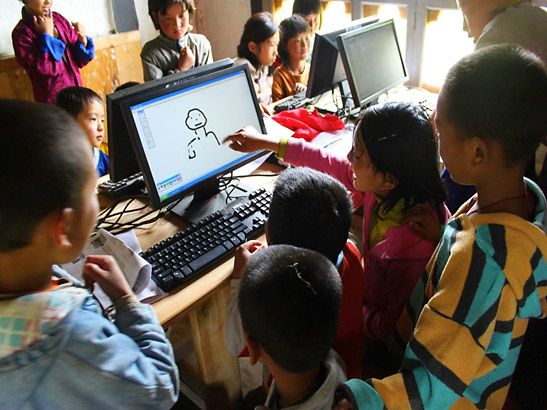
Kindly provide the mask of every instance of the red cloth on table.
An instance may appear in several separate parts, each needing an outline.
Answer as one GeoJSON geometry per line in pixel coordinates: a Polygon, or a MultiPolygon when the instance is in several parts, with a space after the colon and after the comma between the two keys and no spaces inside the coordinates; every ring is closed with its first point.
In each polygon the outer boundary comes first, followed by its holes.
{"type": "Polygon", "coordinates": [[[343,129],[345,128],[345,124],[335,115],[329,114],[323,116],[315,109],[311,114],[304,108],[290,110],[281,112],[272,117],[278,123],[294,131],[295,131],[293,137],[298,138],[302,138],[308,142],[312,140],[321,132],[330,132],[343,129]]]}

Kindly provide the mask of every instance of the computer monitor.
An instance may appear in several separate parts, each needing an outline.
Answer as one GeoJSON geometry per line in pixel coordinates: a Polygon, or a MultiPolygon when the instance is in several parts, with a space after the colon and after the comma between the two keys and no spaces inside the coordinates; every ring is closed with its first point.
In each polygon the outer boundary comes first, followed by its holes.
{"type": "Polygon", "coordinates": [[[364,107],[377,101],[378,96],[392,88],[405,82],[408,78],[403,56],[400,49],[393,20],[387,20],[341,35],[338,39],[340,51],[351,93],[355,106],[364,107]]]}
{"type": "Polygon", "coordinates": [[[346,79],[344,68],[339,55],[338,45],[336,39],[342,34],[379,21],[377,16],[373,16],[367,18],[354,21],[346,27],[322,34],[316,33],[315,37],[310,70],[306,93],[306,97],[311,98],[315,97],[329,91],[346,79]]]}
{"type": "Polygon", "coordinates": [[[125,100],[139,94],[147,92],[154,89],[162,89],[176,86],[181,83],[202,75],[210,73],[232,66],[233,64],[232,59],[226,58],[216,62],[187,70],[183,72],[177,73],[155,80],[140,84],[106,95],[108,140],[110,169],[109,174],[112,181],[117,182],[123,179],[140,172],[140,169],[132,146],[121,110],[121,103],[125,100]]]}
{"type": "Polygon", "coordinates": [[[135,96],[122,102],[122,110],[149,193],[152,206],[156,208],[165,206],[172,202],[213,183],[218,187],[219,177],[232,171],[261,156],[265,152],[243,153],[232,150],[222,141],[230,134],[247,125],[251,125],[265,134],[265,127],[247,63],[184,82],[178,86],[155,90],[135,96]]]}

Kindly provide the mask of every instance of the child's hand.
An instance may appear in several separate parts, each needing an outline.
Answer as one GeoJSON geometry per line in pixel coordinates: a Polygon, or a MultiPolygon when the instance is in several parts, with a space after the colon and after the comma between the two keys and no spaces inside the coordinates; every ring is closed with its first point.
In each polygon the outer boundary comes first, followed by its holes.
{"type": "Polygon", "coordinates": [[[33,16],[33,21],[35,28],[39,31],[43,33],[45,33],[53,37],[54,35],[54,25],[53,20],[50,13],[49,15],[33,16]]]}
{"type": "Polygon", "coordinates": [[[94,283],[97,283],[113,302],[124,296],[133,294],[132,290],[123,274],[112,256],[106,255],[89,255],[83,268],[83,277],[88,288],[92,289],[94,283]]]}
{"type": "Polygon", "coordinates": [[[294,93],[296,94],[302,92],[306,91],[307,88],[305,84],[298,82],[295,85],[294,93]]]}
{"type": "Polygon", "coordinates": [[[72,25],[75,31],[78,36],[78,40],[86,47],[87,45],[87,39],[85,27],[82,23],[77,22],[73,22],[72,25]]]}
{"type": "Polygon", "coordinates": [[[262,134],[252,127],[248,126],[225,138],[224,143],[228,142],[231,149],[241,152],[255,152],[261,150],[268,150],[273,152],[277,152],[279,146],[280,138],[263,134],[262,134]]]}
{"type": "Polygon", "coordinates": [[[232,275],[233,279],[239,279],[242,277],[247,263],[252,254],[259,249],[267,247],[260,242],[255,240],[251,240],[239,246],[236,252],[234,260],[234,269],[232,275]]]}
{"type": "Polygon", "coordinates": [[[195,61],[195,57],[194,54],[191,49],[187,46],[180,50],[180,54],[179,58],[178,69],[180,71],[185,71],[193,67],[195,61]]]}
{"type": "Polygon", "coordinates": [[[416,205],[410,209],[405,213],[403,223],[408,225],[415,233],[425,239],[436,242],[440,241],[441,233],[441,225],[431,213],[424,205],[416,205]]]}

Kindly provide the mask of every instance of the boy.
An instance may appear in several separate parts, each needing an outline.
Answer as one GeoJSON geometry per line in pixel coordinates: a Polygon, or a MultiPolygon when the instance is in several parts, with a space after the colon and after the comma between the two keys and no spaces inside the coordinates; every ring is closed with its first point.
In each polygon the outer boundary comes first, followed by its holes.
{"type": "Polygon", "coordinates": [[[160,78],[173,73],[186,70],[213,62],[213,58],[210,43],[204,35],[190,33],[192,27],[189,23],[195,11],[194,0],[148,0],[149,14],[156,30],[160,30],[160,35],[145,44],[141,52],[141,57],[143,68],[144,80],[148,81],[160,78]]]}
{"type": "Polygon", "coordinates": [[[405,352],[401,373],[384,379],[365,382],[353,380],[344,385],[342,393],[347,397],[335,408],[341,409],[356,408],[423,408],[427,409],[456,408],[502,409],[529,319],[544,317],[547,313],[547,240],[545,236],[545,198],[535,184],[523,178],[525,165],[547,132],[547,73],[538,58],[518,47],[505,45],[486,48],[463,58],[449,72],[439,97],[435,122],[437,127],[441,154],[447,168],[457,182],[476,185],[477,194],[464,205],[445,228],[440,243],[428,266],[429,277],[425,290],[423,307],[405,352]]]}
{"type": "Polygon", "coordinates": [[[75,119],[85,132],[93,150],[93,154],[94,166],[99,177],[106,175],[109,171],[109,160],[107,155],[99,149],[104,139],[104,123],[105,119],[104,104],[100,96],[88,88],[75,86],[73,87],[68,87],[60,91],[56,99],[56,105],[66,110],[75,119]]]}
{"type": "Polygon", "coordinates": [[[283,98],[305,91],[309,77],[310,65],[307,61],[310,51],[310,28],[302,16],[298,15],[294,15],[282,21],[279,27],[281,35],[278,52],[282,65],[275,70],[273,76],[272,94],[274,102],[283,98]]]}
{"type": "Polygon", "coordinates": [[[178,396],[178,374],[171,347],[150,306],[139,303],[114,260],[105,256],[89,257],[84,269],[86,286],[99,285],[115,304],[114,324],[103,317],[95,301],[87,290],[70,282],[70,277],[56,265],[76,259],[84,247],[96,222],[98,207],[95,191],[96,179],[88,144],[76,122],[60,109],[48,105],[6,100],[0,100],[1,142],[0,164],[2,201],[0,208],[0,409],[26,408],[71,409],[170,408],[178,396]]]}
{"type": "Polygon", "coordinates": [[[329,260],[317,252],[288,245],[275,245],[253,254],[248,263],[239,290],[239,310],[252,365],[259,361],[269,368],[274,380],[263,408],[312,409],[316,410],[331,409],[336,385],[345,379],[335,353],[329,350],[337,327],[341,298],[341,282],[335,268],[329,260]]]}
{"type": "MultiPolygon", "coordinates": [[[[348,377],[361,378],[361,363],[364,339],[362,324],[362,316],[364,285],[364,275],[359,251],[348,239],[352,215],[351,200],[346,189],[335,179],[323,173],[304,167],[286,169],[279,176],[274,187],[266,231],[267,240],[270,245],[287,244],[316,251],[327,257],[337,268],[342,281],[342,301],[339,324],[332,347],[342,358],[346,366],[348,377]]],[[[244,341],[240,339],[240,328],[235,307],[238,301],[232,301],[228,323],[226,327],[227,343],[231,352],[236,356],[243,349],[244,341]]],[[[240,278],[246,263],[252,252],[264,247],[259,241],[249,241],[237,250],[233,278],[240,278]]]]}

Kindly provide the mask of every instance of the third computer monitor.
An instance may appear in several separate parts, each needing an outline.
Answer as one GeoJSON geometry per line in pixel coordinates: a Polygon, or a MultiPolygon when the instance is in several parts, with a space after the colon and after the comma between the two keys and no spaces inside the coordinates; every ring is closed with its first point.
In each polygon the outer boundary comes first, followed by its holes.
{"type": "Polygon", "coordinates": [[[387,20],[343,34],[337,40],[354,104],[356,106],[364,107],[376,101],[381,94],[396,86],[405,82],[408,78],[403,56],[400,49],[393,20],[387,20]]]}

